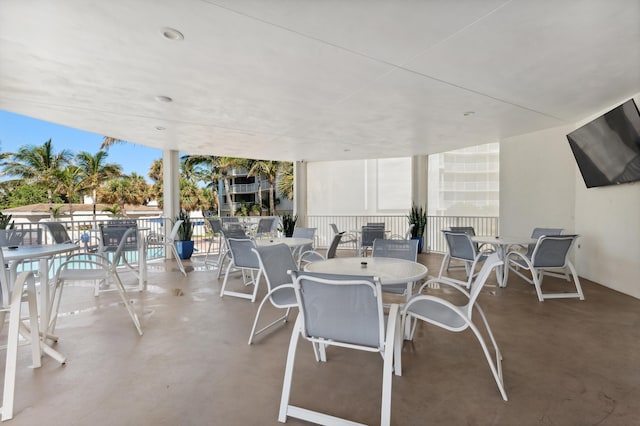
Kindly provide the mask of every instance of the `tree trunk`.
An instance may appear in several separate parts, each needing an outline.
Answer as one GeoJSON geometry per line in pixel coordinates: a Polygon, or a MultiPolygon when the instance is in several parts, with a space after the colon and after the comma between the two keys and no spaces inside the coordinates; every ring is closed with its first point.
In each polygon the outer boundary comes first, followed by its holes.
{"type": "Polygon", "coordinates": [[[262,216],[262,183],[261,176],[257,175],[258,181],[258,200],[260,216],[262,216]]]}
{"type": "Polygon", "coordinates": [[[233,201],[230,192],[230,186],[228,178],[225,176],[223,180],[224,184],[227,202],[229,206],[231,211],[230,216],[235,216],[235,211],[233,201]]]}
{"type": "Polygon", "coordinates": [[[271,216],[275,216],[275,201],[274,190],[274,186],[273,182],[269,181],[270,186],[269,187],[269,196],[270,210],[270,214],[271,216]]]}
{"type": "Polygon", "coordinates": [[[93,212],[93,220],[95,223],[96,219],[96,202],[97,192],[95,188],[92,190],[92,194],[93,212]]]}
{"type": "Polygon", "coordinates": [[[51,189],[47,189],[49,208],[50,220],[52,220],[52,222],[54,218],[53,205],[53,195],[51,189]]]}

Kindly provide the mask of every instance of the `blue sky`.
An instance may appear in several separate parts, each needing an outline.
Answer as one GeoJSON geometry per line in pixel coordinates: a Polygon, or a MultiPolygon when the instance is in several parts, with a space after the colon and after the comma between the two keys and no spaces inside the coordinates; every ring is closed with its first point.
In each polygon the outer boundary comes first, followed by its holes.
{"type": "MultiPolygon", "coordinates": [[[[15,152],[24,145],[41,145],[51,138],[54,150],[58,152],[64,149],[69,149],[75,154],[81,151],[96,153],[99,149],[104,135],[88,132],[0,110],[0,152],[15,152]]],[[[162,151],[131,143],[117,144],[109,149],[108,162],[120,164],[125,174],[136,172],[149,181],[147,174],[152,161],[162,157],[162,151]]]]}

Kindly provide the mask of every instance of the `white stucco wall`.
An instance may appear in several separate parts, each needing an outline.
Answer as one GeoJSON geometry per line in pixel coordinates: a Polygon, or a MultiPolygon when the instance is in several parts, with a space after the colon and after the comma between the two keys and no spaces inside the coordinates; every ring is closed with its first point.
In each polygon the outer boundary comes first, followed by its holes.
{"type": "Polygon", "coordinates": [[[500,179],[500,227],[502,235],[528,235],[535,226],[564,228],[566,233],[576,233],[581,235],[574,250],[575,265],[580,276],[640,299],[640,183],[587,189],[581,176],[566,138],[566,134],[609,110],[617,105],[612,105],[574,125],[555,128],[503,140],[501,144],[500,157],[501,168],[500,179]]]}
{"type": "Polygon", "coordinates": [[[575,178],[576,165],[565,135],[573,127],[559,127],[503,140],[500,146],[500,233],[505,236],[529,236],[534,227],[564,228],[564,233],[574,233],[575,178]]]}

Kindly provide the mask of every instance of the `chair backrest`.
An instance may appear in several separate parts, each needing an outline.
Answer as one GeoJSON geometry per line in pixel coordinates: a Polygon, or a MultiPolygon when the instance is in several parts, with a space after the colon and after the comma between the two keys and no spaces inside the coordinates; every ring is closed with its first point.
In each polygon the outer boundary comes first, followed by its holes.
{"type": "Polygon", "coordinates": [[[372,257],[382,257],[402,259],[417,262],[418,246],[418,240],[406,240],[384,239],[376,239],[374,242],[372,252],[372,257]]]}
{"type": "Polygon", "coordinates": [[[380,227],[384,229],[385,227],[385,223],[383,222],[368,222],[366,225],[366,226],[371,227],[380,227]]]}
{"type": "Polygon", "coordinates": [[[220,234],[222,231],[222,223],[220,219],[211,218],[207,218],[207,220],[211,227],[214,234],[220,234]]]}
{"type": "Polygon", "coordinates": [[[486,259],[472,284],[471,285],[469,301],[466,307],[468,317],[471,318],[474,304],[486,282],[492,270],[496,267],[505,263],[500,258],[498,253],[495,252],[490,255],[486,259]]]}
{"type": "Polygon", "coordinates": [[[253,252],[257,255],[259,263],[267,282],[268,290],[270,291],[282,285],[292,283],[292,279],[288,272],[298,270],[290,248],[285,244],[276,244],[267,246],[252,248],[253,252]]]}
{"type": "Polygon", "coordinates": [[[271,233],[272,231],[275,218],[261,218],[258,223],[256,233],[258,234],[271,233]]]}
{"type": "Polygon", "coordinates": [[[245,231],[243,227],[239,226],[234,226],[227,228],[223,228],[221,232],[222,232],[225,238],[225,239],[232,238],[239,239],[248,238],[245,231]]]}
{"type": "Polygon", "coordinates": [[[341,241],[341,239],[344,234],[344,232],[340,233],[335,234],[329,247],[326,254],[326,258],[329,259],[335,258],[336,256],[337,249],[341,241]]]}
{"type": "Polygon", "coordinates": [[[472,261],[475,259],[477,253],[476,248],[469,235],[463,232],[458,233],[447,230],[442,231],[448,246],[450,258],[472,261]]]}
{"type": "Polygon", "coordinates": [[[137,228],[135,221],[133,224],[124,222],[116,224],[115,223],[101,224],[99,225],[101,237],[100,247],[100,251],[105,252],[115,252],[120,249],[121,245],[123,251],[138,251],[137,228]]]}
{"type": "Polygon", "coordinates": [[[303,238],[310,239],[313,241],[315,237],[316,228],[295,227],[293,232],[292,237],[297,238],[303,238]]]}
{"type": "Polygon", "coordinates": [[[377,226],[362,226],[361,245],[363,247],[372,247],[376,239],[384,239],[385,232],[383,227],[377,226]]]}
{"type": "Polygon", "coordinates": [[[299,271],[291,273],[299,309],[302,316],[302,334],[306,339],[313,340],[321,339],[330,340],[332,344],[347,346],[355,345],[368,348],[382,349],[384,344],[384,318],[380,283],[378,279],[370,276],[362,276],[323,274],[299,271]]]}
{"type": "Polygon", "coordinates": [[[17,246],[22,245],[23,239],[23,234],[22,230],[18,229],[2,229],[0,232],[0,246],[4,247],[13,246],[17,246]]]}
{"type": "Polygon", "coordinates": [[[230,255],[234,265],[239,268],[244,268],[259,269],[260,265],[256,253],[251,250],[256,248],[255,241],[249,238],[240,239],[232,238],[228,238],[227,243],[230,251],[230,255]]]}
{"type": "Polygon", "coordinates": [[[57,244],[69,243],[73,241],[70,238],[65,226],[59,222],[45,222],[41,224],[48,230],[52,237],[54,242],[57,244]]]}
{"type": "Polygon", "coordinates": [[[333,233],[335,234],[339,234],[341,232],[338,229],[337,225],[333,223],[329,224],[329,225],[331,228],[333,233]]]}
{"type": "Polygon", "coordinates": [[[42,229],[38,228],[23,228],[21,229],[10,229],[0,230],[0,246],[12,246],[33,245],[42,244],[42,229]]]}
{"type": "Polygon", "coordinates": [[[225,225],[229,223],[237,223],[239,222],[239,218],[237,217],[222,217],[221,220],[223,225],[225,225]]]}
{"type": "MultiPolygon", "coordinates": [[[[542,236],[557,236],[562,234],[563,228],[534,228],[531,235],[531,238],[537,239],[542,236]]],[[[526,257],[531,258],[534,249],[537,244],[529,244],[527,248],[526,257]]]]}
{"type": "Polygon", "coordinates": [[[558,236],[543,236],[539,238],[532,253],[531,261],[534,268],[561,268],[566,266],[567,256],[574,242],[578,237],[578,235],[562,235],[558,236]]]}
{"type": "Polygon", "coordinates": [[[184,220],[177,220],[174,225],[168,237],[168,242],[172,242],[176,240],[179,229],[184,220]]]}
{"type": "Polygon", "coordinates": [[[471,236],[476,236],[475,230],[474,227],[470,226],[465,226],[455,227],[453,226],[449,228],[452,232],[459,233],[465,233],[471,236]]]}

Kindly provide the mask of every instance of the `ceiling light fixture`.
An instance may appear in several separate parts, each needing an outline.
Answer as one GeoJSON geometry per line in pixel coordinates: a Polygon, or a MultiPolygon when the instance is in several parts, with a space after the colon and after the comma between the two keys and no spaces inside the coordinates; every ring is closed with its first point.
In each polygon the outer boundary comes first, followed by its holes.
{"type": "Polygon", "coordinates": [[[173,101],[174,100],[170,97],[162,95],[157,95],[159,96],[155,96],[155,100],[159,102],[163,102],[168,103],[173,101]]]}
{"type": "Polygon", "coordinates": [[[463,115],[466,116],[470,116],[476,113],[473,111],[466,111],[468,112],[464,112],[463,115]]]}
{"type": "Polygon", "coordinates": [[[171,41],[179,41],[184,40],[184,35],[179,31],[175,29],[169,27],[165,27],[161,29],[161,33],[164,38],[171,41]]]}
{"type": "Polygon", "coordinates": [[[166,128],[161,126],[156,126],[155,129],[159,131],[163,131],[167,129],[166,128]]]}

